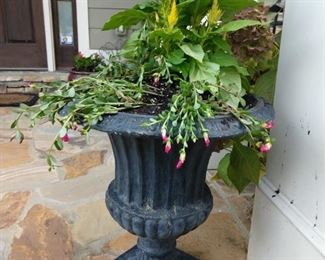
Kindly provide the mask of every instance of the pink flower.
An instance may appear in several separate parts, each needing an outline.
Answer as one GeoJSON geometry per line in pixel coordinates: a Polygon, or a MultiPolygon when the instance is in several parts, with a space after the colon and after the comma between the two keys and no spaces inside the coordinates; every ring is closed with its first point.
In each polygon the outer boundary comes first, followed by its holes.
{"type": "Polygon", "coordinates": [[[165,146],[165,153],[168,154],[171,150],[171,142],[168,140],[165,146]]]}
{"type": "Polygon", "coordinates": [[[268,121],[262,124],[262,127],[266,129],[272,129],[274,127],[274,123],[271,119],[270,121],[268,121]]]}
{"type": "Polygon", "coordinates": [[[163,141],[167,141],[168,139],[167,135],[167,131],[166,128],[162,128],[161,131],[161,136],[163,140],[163,141]]]}
{"type": "Polygon", "coordinates": [[[83,53],[81,52],[78,53],[81,58],[84,58],[85,57],[83,53]]]}
{"type": "Polygon", "coordinates": [[[267,153],[272,148],[272,144],[268,142],[269,143],[263,144],[261,145],[259,149],[260,149],[260,152],[265,153],[267,153]]]}
{"type": "Polygon", "coordinates": [[[210,141],[209,136],[207,132],[204,132],[203,135],[204,141],[206,146],[208,147],[210,145],[210,141]]]}
{"type": "Polygon", "coordinates": [[[176,166],[177,169],[180,169],[183,165],[185,161],[186,157],[186,155],[183,151],[180,155],[179,160],[176,166]]]}
{"type": "Polygon", "coordinates": [[[61,136],[61,140],[64,142],[69,142],[70,139],[67,133],[62,137],[61,136]]]}

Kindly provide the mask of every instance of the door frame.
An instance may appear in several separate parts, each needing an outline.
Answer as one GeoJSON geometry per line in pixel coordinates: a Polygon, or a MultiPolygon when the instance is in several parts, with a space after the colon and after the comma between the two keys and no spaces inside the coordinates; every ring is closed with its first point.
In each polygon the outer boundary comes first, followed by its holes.
{"type": "Polygon", "coordinates": [[[51,0],[43,0],[43,5],[44,25],[45,31],[46,47],[47,59],[48,71],[52,71],[51,72],[56,70],[55,54],[54,35],[53,24],[52,11],[52,7],[51,0]]]}
{"type": "MultiPolygon", "coordinates": [[[[76,12],[78,44],[78,51],[79,51],[86,55],[90,55],[94,53],[98,52],[98,50],[90,49],[89,36],[89,23],[88,4],[88,0],[76,0],[76,12]]],[[[56,69],[55,55],[54,32],[53,26],[52,5],[52,0],[42,0],[43,2],[44,23],[46,44],[48,71],[55,71],[56,69]]]]}
{"type": "Polygon", "coordinates": [[[76,0],[60,0],[61,1],[70,2],[72,6],[72,19],[73,41],[73,45],[61,45],[59,37],[60,37],[59,18],[59,12],[57,4],[59,0],[53,0],[52,1],[52,14],[53,22],[54,38],[56,63],[56,67],[61,70],[66,70],[71,68],[73,64],[69,64],[70,58],[75,56],[78,52],[78,40],[77,19],[76,0]],[[65,58],[70,57],[67,59],[65,58]]]}
{"type": "Polygon", "coordinates": [[[88,0],[80,1],[77,0],[77,7],[76,5],[77,13],[77,21],[78,41],[78,47],[80,52],[87,56],[98,52],[98,50],[90,48],[89,24],[89,17],[88,0]]]}

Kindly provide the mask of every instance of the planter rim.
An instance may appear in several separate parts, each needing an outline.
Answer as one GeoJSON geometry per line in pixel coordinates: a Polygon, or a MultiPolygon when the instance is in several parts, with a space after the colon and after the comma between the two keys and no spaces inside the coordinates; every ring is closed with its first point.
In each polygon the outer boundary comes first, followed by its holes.
{"type": "MultiPolygon", "coordinates": [[[[102,121],[92,127],[94,129],[112,134],[130,135],[137,136],[142,136],[160,138],[160,125],[144,126],[145,123],[149,122],[150,118],[155,118],[158,116],[139,114],[135,114],[124,112],[120,112],[115,115],[108,115],[104,117],[102,121]]],[[[230,115],[219,115],[205,120],[205,126],[209,131],[209,136],[212,138],[217,138],[224,139],[242,135],[248,131],[246,129],[234,116],[230,115]]],[[[266,103],[262,98],[257,98],[257,102],[254,107],[248,110],[250,114],[260,120],[265,121],[272,120],[274,117],[274,110],[271,104],[266,103]]]]}

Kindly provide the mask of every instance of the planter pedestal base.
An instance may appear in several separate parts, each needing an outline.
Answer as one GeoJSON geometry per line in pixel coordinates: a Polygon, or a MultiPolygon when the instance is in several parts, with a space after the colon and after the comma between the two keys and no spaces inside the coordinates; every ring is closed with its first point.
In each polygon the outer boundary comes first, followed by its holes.
{"type": "Polygon", "coordinates": [[[119,260],[197,260],[197,259],[175,248],[176,244],[176,239],[174,240],[170,239],[166,240],[152,240],[144,238],[138,238],[138,244],[122,255],[116,259],[119,260]]]}

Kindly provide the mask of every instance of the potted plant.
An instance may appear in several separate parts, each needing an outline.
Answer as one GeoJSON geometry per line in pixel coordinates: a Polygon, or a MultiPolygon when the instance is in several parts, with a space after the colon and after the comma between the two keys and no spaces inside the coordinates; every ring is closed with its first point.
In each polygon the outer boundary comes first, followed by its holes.
{"type": "Polygon", "coordinates": [[[22,107],[18,119],[13,122],[12,128],[16,128],[16,139],[22,141],[23,137],[18,124],[19,118],[25,114],[36,124],[38,119],[48,118],[52,123],[58,122],[62,127],[54,139],[47,158],[50,170],[55,167],[56,162],[51,152],[56,149],[62,150],[65,142],[69,141],[68,132],[74,130],[86,135],[91,128],[107,132],[111,141],[116,162],[115,179],[109,186],[106,195],[106,204],[112,216],[123,228],[139,236],[138,244],[117,259],[195,259],[176,249],[176,239],[194,229],[205,221],[212,208],[212,196],[205,179],[208,162],[211,154],[216,148],[230,150],[219,163],[217,176],[242,191],[249,182],[258,183],[265,155],[273,144],[268,132],[273,125],[273,107],[251,94],[250,75],[246,65],[233,54],[230,35],[244,28],[266,26],[264,22],[255,19],[235,19],[234,15],[244,8],[256,5],[255,1],[240,1],[216,0],[192,1],[163,0],[159,1],[146,1],[111,17],[104,26],[104,30],[140,25],[139,29],[132,34],[120,53],[110,58],[106,67],[98,73],[53,87],[47,86],[40,94],[40,103],[33,107],[22,107]]]}
{"type": "Polygon", "coordinates": [[[70,81],[83,76],[87,76],[91,74],[92,73],[97,72],[100,70],[102,65],[104,65],[103,58],[99,56],[101,55],[95,54],[97,53],[87,56],[86,57],[83,53],[79,52],[74,58],[73,68],[71,69],[69,73],[68,80],[70,81]]]}

